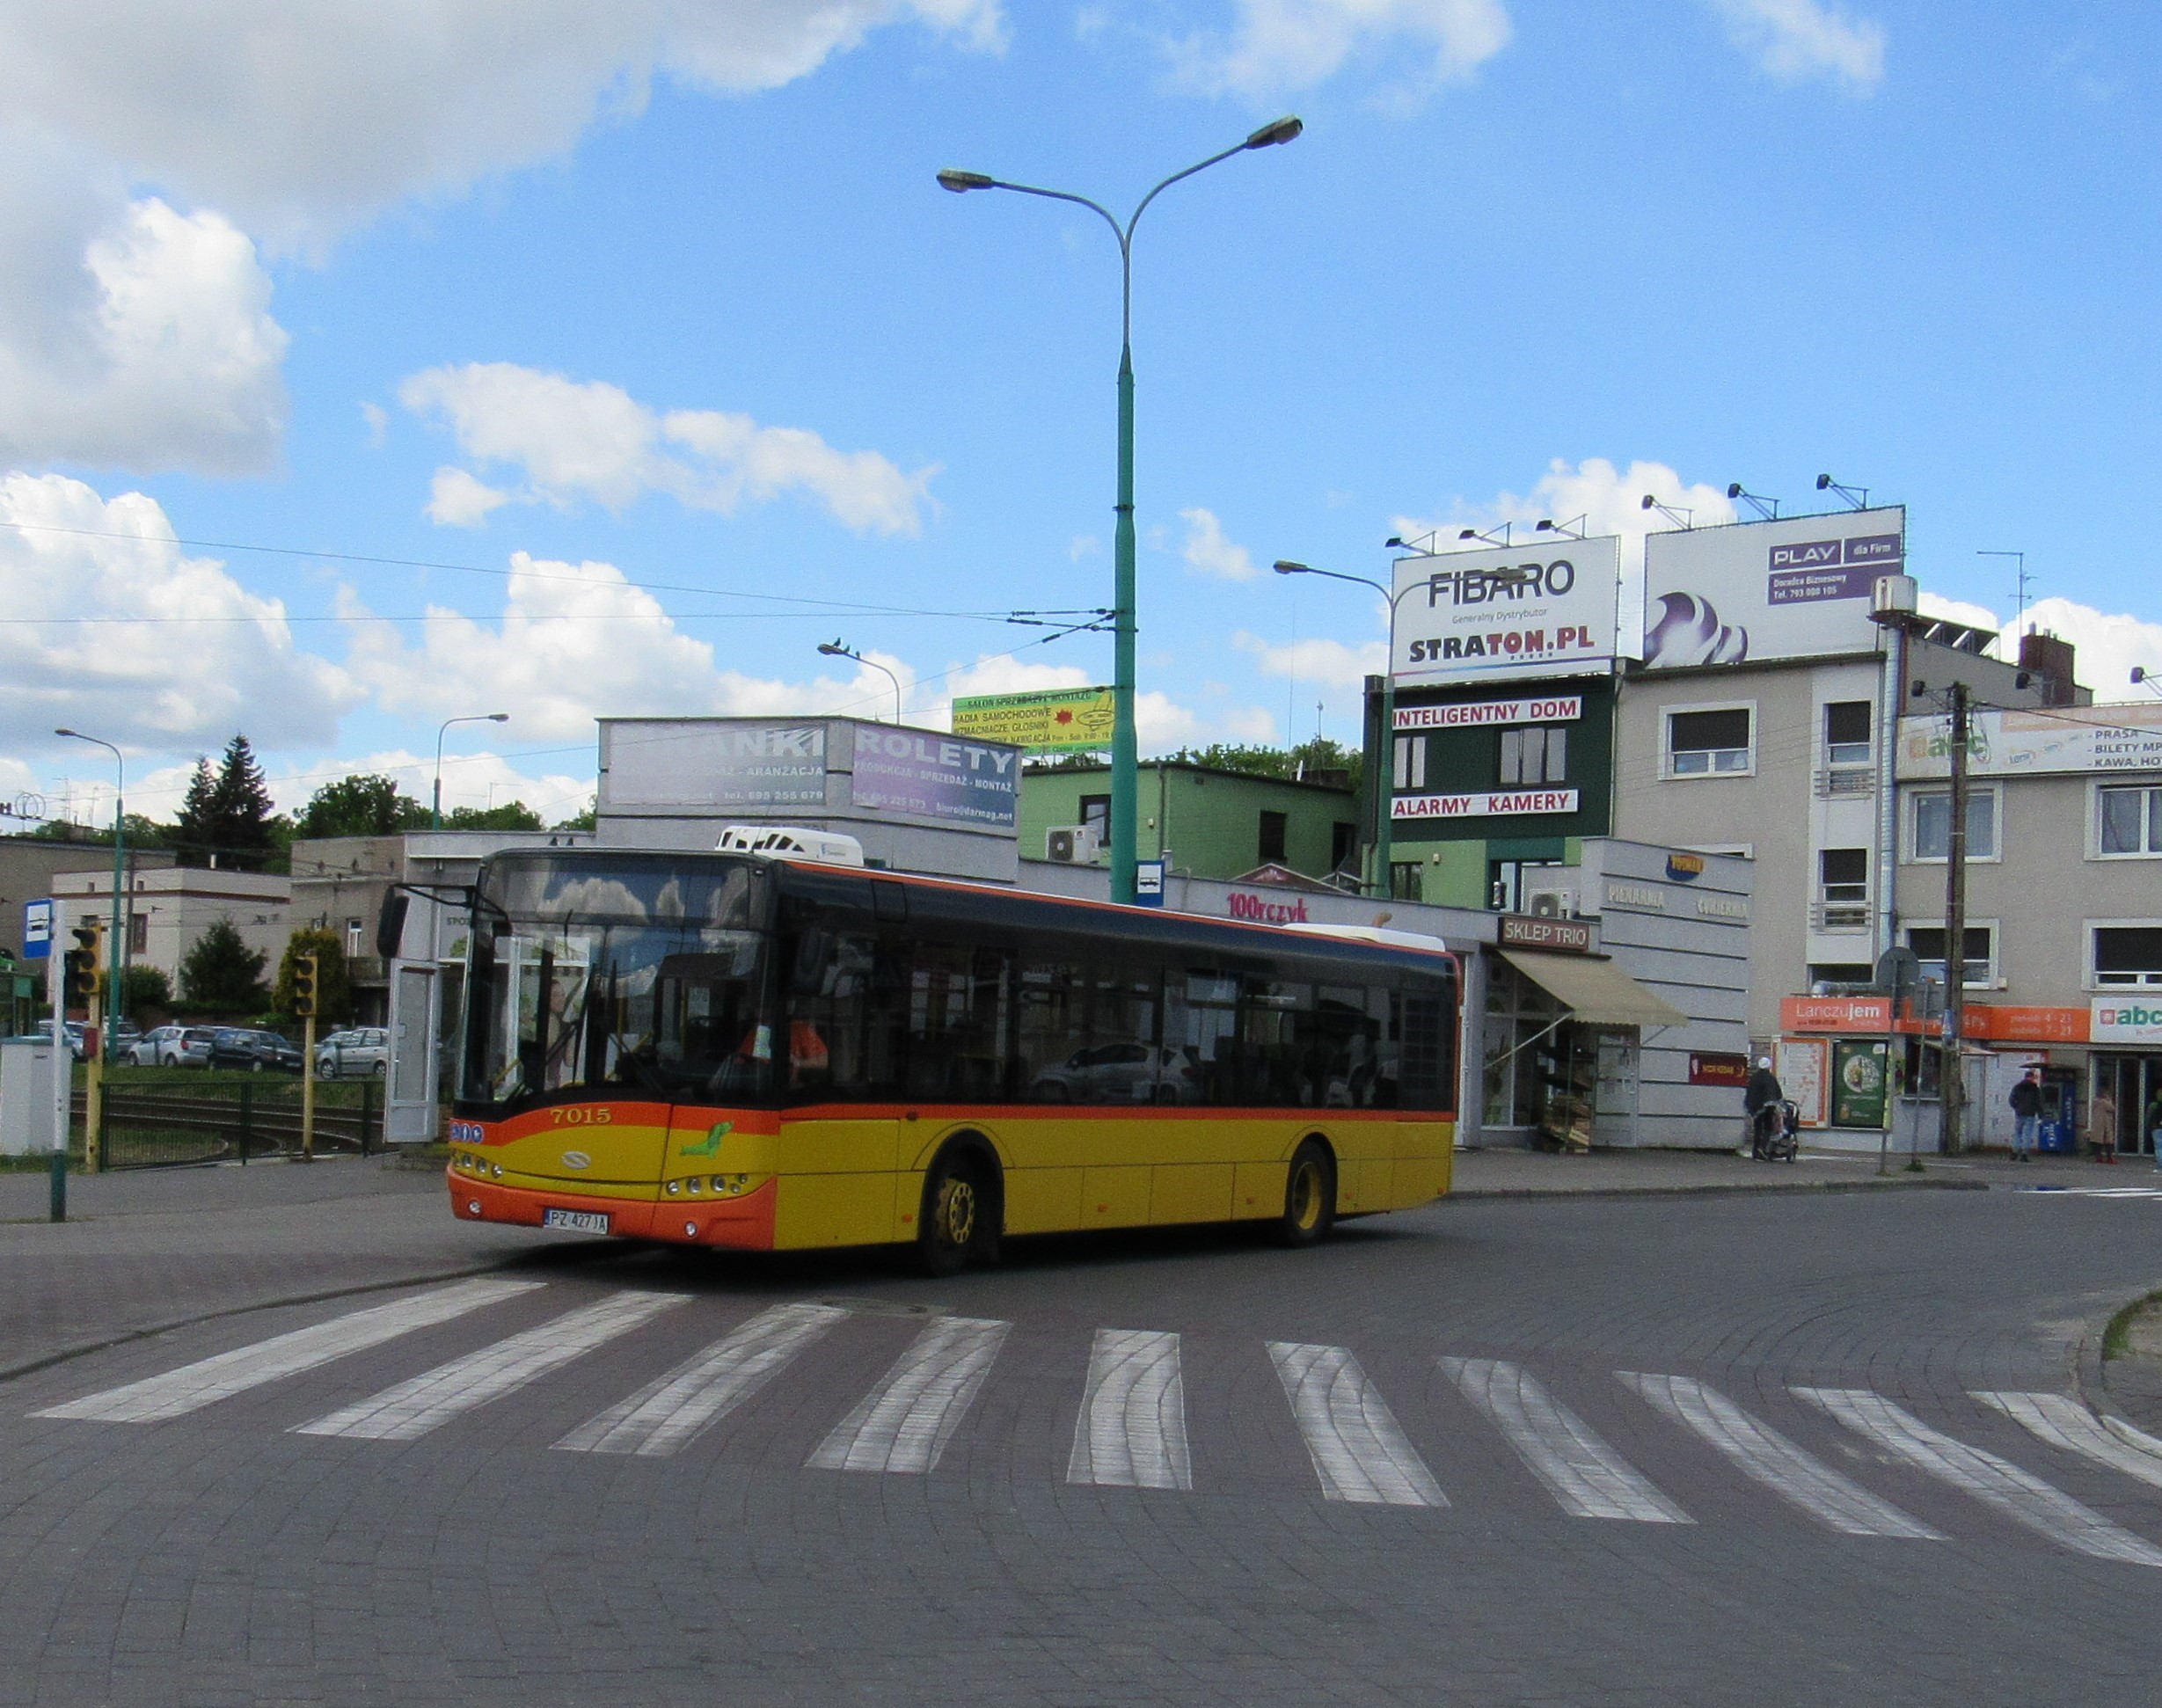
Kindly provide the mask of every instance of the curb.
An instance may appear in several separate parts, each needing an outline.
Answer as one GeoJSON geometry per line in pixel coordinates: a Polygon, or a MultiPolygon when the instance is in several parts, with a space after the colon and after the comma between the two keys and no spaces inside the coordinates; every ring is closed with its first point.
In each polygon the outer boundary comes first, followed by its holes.
{"type": "Polygon", "coordinates": [[[1611,1197],[1661,1198],[1735,1195],[1778,1195],[1802,1197],[1903,1191],[1987,1192],[1991,1186],[1986,1180],[1925,1179],[1917,1180],[1888,1179],[1884,1180],[1817,1181],[1783,1185],[1764,1184],[1721,1184],[1668,1186],[1501,1187],[1453,1190],[1436,1201],[1607,1198],[1611,1197]]]}

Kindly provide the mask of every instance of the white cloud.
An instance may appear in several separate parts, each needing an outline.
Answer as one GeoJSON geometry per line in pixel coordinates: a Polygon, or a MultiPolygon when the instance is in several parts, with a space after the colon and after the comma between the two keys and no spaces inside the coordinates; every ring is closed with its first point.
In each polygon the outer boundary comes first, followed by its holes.
{"type": "Polygon", "coordinates": [[[2040,600],[2027,607],[2024,622],[2002,622],[1994,611],[1977,604],[1952,600],[1925,591],[1918,601],[1922,614],[1999,631],[1996,655],[2011,661],[2019,658],[2019,638],[2023,630],[2053,634],[2075,646],[2075,680],[2092,690],[2099,701],[2117,701],[2148,697],[2147,690],[2129,682],[2133,667],[2162,674],[2162,624],[2127,613],[2107,613],[2090,605],[2056,595],[2040,600]]]}
{"type": "Polygon", "coordinates": [[[1196,33],[1172,46],[1173,62],[1184,80],[1206,92],[1260,97],[1310,88],[1333,77],[1355,57],[1412,67],[1401,80],[1402,93],[1415,93],[1464,78],[1508,44],[1512,26],[1501,0],[1236,0],[1236,16],[1228,32],[1196,33]]]}
{"type": "Polygon", "coordinates": [[[442,526],[478,527],[491,512],[511,500],[508,493],[487,485],[468,471],[454,466],[439,467],[433,478],[430,500],[423,510],[428,520],[442,526]]]}
{"type": "Polygon", "coordinates": [[[368,442],[371,448],[381,448],[387,439],[388,414],[380,405],[371,401],[363,400],[358,406],[367,430],[368,442]]]}
{"type": "Polygon", "coordinates": [[[106,500],[88,485],[64,477],[16,474],[0,478],[0,522],[37,525],[0,529],[0,742],[20,752],[53,753],[63,746],[49,733],[56,725],[72,724],[130,748],[219,748],[236,730],[283,746],[332,740],[340,714],[361,697],[345,671],[296,647],[282,602],[250,595],[213,558],[185,556],[160,506],[139,493],[106,500]]]}
{"type": "Polygon", "coordinates": [[[1188,527],[1181,554],[1187,565],[1206,574],[1233,580],[1251,580],[1260,573],[1246,549],[1226,538],[1217,517],[1207,508],[1191,507],[1178,512],[1188,527]]]}
{"type": "MultiPolygon", "coordinates": [[[[745,501],[764,501],[790,492],[810,495],[851,530],[917,534],[935,465],[907,474],[878,452],[839,452],[807,429],[760,427],[747,415],[711,411],[655,411],[607,382],[584,383],[500,361],[436,368],[414,375],[400,385],[399,400],[414,413],[447,420],[465,456],[481,463],[515,466],[527,483],[522,497],[567,507],[584,499],[619,510],[650,492],[668,494],[688,507],[729,514],[745,501]]],[[[475,479],[446,493],[446,471],[437,472],[430,518],[468,525],[486,513],[466,501],[495,493],[475,479]]]]}
{"type": "Polygon", "coordinates": [[[1135,698],[1137,741],[1144,754],[1157,754],[1220,741],[1255,744],[1272,743],[1277,739],[1278,728],[1275,714],[1259,706],[1223,705],[1202,709],[1180,704],[1162,692],[1139,691],[1135,698]]]}
{"type": "Polygon", "coordinates": [[[1873,88],[1883,77],[1886,34],[1881,24],[1854,18],[1822,0],[1710,0],[1715,11],[1723,17],[1736,44],[1752,55],[1767,73],[1783,81],[1794,82],[1828,74],[1858,93],[1873,88]]]}
{"type": "Polygon", "coordinates": [[[1924,617],[1955,622],[1974,628],[1999,631],[2005,625],[1994,611],[1977,604],[1950,599],[1923,588],[1918,594],[1917,605],[1919,614],[1924,617]]]}
{"type": "Polygon", "coordinates": [[[1310,638],[1279,645],[1242,631],[1233,636],[1233,646],[1253,655],[1263,674],[1321,685],[1358,689],[1369,674],[1382,674],[1387,669],[1387,646],[1381,639],[1354,645],[1324,638],[1310,638]]]}

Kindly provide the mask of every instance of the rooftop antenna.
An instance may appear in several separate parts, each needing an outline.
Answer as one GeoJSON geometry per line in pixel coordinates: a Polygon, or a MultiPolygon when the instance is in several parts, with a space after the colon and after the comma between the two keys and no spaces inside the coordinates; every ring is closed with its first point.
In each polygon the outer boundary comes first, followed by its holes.
{"type": "Polygon", "coordinates": [[[1588,512],[1570,521],[1558,522],[1552,519],[1541,519],[1536,524],[1535,532],[1553,532],[1569,539],[1581,540],[1587,537],[1588,512]]]}
{"type": "Polygon", "coordinates": [[[1693,529],[1693,510],[1667,505],[1658,500],[1654,494],[1647,493],[1642,496],[1640,507],[1645,510],[1654,510],[1676,526],[1684,530],[1693,529]]]}
{"type": "Polygon", "coordinates": [[[1819,474],[1815,486],[1818,492],[1830,491],[1835,493],[1856,512],[1868,509],[1868,489],[1847,486],[1835,481],[1830,474],[1819,474]]]}
{"type": "Polygon", "coordinates": [[[2015,591],[2017,608],[2014,627],[2015,634],[2023,634],[2025,631],[2025,613],[2029,602],[2029,579],[2025,566],[2025,552],[2017,550],[1978,550],[1976,555],[2013,558],[2017,560],[2015,591]]]}
{"type": "Polygon", "coordinates": [[[1739,500],[1750,505],[1756,511],[1759,519],[1764,521],[1777,521],[1780,500],[1755,494],[1747,491],[1740,482],[1733,482],[1727,488],[1727,496],[1729,500],[1739,500]]]}

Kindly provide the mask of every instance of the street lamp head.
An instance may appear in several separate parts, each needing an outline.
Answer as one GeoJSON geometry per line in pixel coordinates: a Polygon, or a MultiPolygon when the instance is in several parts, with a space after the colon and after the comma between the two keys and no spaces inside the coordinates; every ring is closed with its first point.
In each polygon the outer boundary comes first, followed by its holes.
{"type": "Polygon", "coordinates": [[[56,735],[77,739],[85,739],[81,736],[80,733],[67,727],[56,727],[54,732],[56,735]]]}
{"type": "Polygon", "coordinates": [[[1286,575],[1306,573],[1312,573],[1311,566],[1293,560],[1280,560],[1275,561],[1273,567],[1277,573],[1286,575]]]}
{"type": "Polygon", "coordinates": [[[1391,535],[1384,543],[1384,549],[1398,549],[1409,550],[1407,544],[1400,536],[1391,535]]]}
{"type": "Polygon", "coordinates": [[[510,713],[500,712],[486,715],[486,720],[499,723],[503,723],[508,721],[510,713]]]}
{"type": "Polygon", "coordinates": [[[997,181],[986,174],[952,169],[942,169],[936,175],[940,186],[953,193],[961,193],[973,190],[997,187],[997,181]]]}
{"type": "MultiPolygon", "coordinates": [[[[2140,684],[2146,680],[2148,673],[2144,666],[2136,665],[2130,668],[2129,679],[2133,684],[2140,684]]],[[[59,732],[64,734],[68,732],[59,732]]]]}
{"type": "Polygon", "coordinates": [[[834,642],[818,643],[816,649],[819,653],[825,656],[853,657],[851,650],[836,639],[834,642]]]}
{"type": "Polygon", "coordinates": [[[1301,135],[1304,128],[1302,120],[1296,116],[1287,115],[1250,134],[1243,145],[1247,150],[1274,145],[1289,143],[1301,135]]]}

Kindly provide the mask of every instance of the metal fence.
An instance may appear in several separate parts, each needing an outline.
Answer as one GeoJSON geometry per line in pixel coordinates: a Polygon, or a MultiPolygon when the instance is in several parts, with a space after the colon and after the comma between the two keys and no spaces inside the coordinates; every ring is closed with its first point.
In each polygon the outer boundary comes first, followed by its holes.
{"type": "MultiPolygon", "coordinates": [[[[302,1146],[302,1091],[298,1081],[248,1082],[231,1086],[161,1086],[139,1090],[106,1088],[103,1098],[102,1164],[110,1170],[259,1159],[299,1153],[302,1146]]],[[[371,1079],[340,1088],[333,1103],[318,1091],[314,1127],[317,1154],[368,1154],[383,1149],[381,1090],[371,1079]]],[[[79,1155],[86,1098],[79,1089],[75,1095],[76,1142],[79,1155]]]]}

